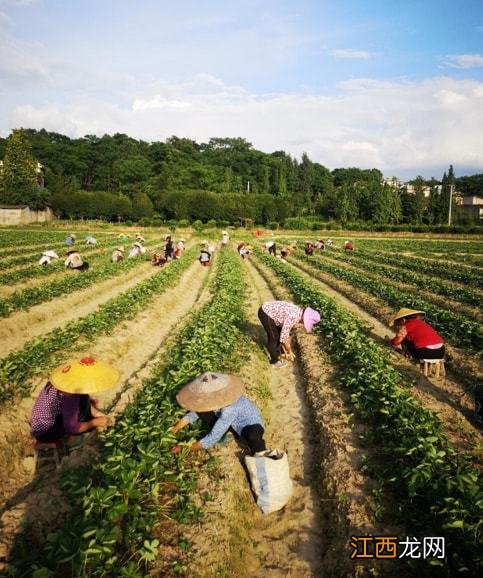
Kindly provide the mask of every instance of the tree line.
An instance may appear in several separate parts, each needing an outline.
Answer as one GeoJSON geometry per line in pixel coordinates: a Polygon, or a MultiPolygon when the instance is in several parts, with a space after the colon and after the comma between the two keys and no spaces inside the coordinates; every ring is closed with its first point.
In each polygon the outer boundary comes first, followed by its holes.
{"type": "Polygon", "coordinates": [[[98,136],[90,135],[76,139],[45,130],[19,129],[0,141],[0,159],[4,160],[0,174],[0,204],[27,204],[32,208],[51,206],[58,216],[66,218],[99,218],[109,220],[174,219],[237,222],[249,219],[258,223],[283,222],[290,217],[336,221],[342,224],[361,222],[380,224],[414,223],[438,224],[447,222],[450,185],[454,185],[464,194],[476,194],[483,189],[483,174],[456,179],[452,165],[440,181],[418,177],[413,182],[414,193],[384,182],[382,173],[378,169],[338,168],[331,170],[313,161],[304,153],[300,161],[283,151],[264,153],[253,148],[252,144],[242,138],[213,138],[201,144],[186,138],[171,137],[164,142],[146,142],[121,134],[98,136]],[[39,187],[37,161],[42,164],[45,187],[39,187]],[[423,193],[428,186],[430,191],[429,198],[423,193]]]}

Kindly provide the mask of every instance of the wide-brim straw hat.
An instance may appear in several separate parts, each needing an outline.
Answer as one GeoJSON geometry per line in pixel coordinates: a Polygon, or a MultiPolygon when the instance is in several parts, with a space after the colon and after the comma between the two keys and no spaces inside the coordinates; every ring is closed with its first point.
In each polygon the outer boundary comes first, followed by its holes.
{"type": "Polygon", "coordinates": [[[50,376],[50,381],[55,388],[63,392],[75,394],[93,394],[101,392],[114,387],[118,382],[120,378],[120,372],[115,368],[104,362],[96,360],[90,357],[85,357],[79,360],[72,360],[65,363],[53,370],[50,376]]]}
{"type": "Polygon", "coordinates": [[[118,249],[117,250],[121,252],[124,252],[125,250],[124,246],[120,246],[116,248],[118,249]]]}
{"type": "Polygon", "coordinates": [[[389,322],[389,326],[393,326],[396,320],[401,319],[401,318],[406,317],[417,314],[425,314],[424,311],[410,309],[408,308],[401,308],[390,320],[389,322]]]}
{"type": "Polygon", "coordinates": [[[196,378],[181,389],[176,396],[177,401],[182,407],[191,411],[200,412],[211,411],[225,407],[236,401],[245,391],[245,387],[243,382],[239,377],[232,375],[210,372],[206,372],[196,378]]]}

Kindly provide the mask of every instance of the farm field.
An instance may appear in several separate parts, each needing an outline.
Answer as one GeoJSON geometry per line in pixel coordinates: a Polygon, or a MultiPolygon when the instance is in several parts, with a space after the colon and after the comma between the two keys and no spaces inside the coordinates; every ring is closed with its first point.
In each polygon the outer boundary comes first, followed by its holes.
{"type": "Polygon", "coordinates": [[[77,244],[92,266],[84,273],[63,271],[64,231],[0,229],[0,454],[3,466],[0,475],[0,571],[11,577],[142,577],[149,576],[244,577],[461,576],[479,576],[482,572],[482,427],[474,414],[474,391],[481,386],[483,239],[362,237],[354,239],[355,250],[348,254],[341,249],[344,238],[334,238],[335,247],[306,257],[302,247],[315,233],[271,232],[256,240],[244,229],[231,230],[231,247],[215,250],[212,267],[202,267],[198,261],[200,238],[220,239],[220,231],[173,232],[174,239],[185,238],[187,249],[182,257],[160,268],[151,266],[149,251],[163,243],[164,229],[145,230],[147,254],[112,265],[108,257],[119,243],[119,227],[95,232],[99,246],[87,249],[80,230],[77,244]],[[283,510],[264,516],[256,505],[242,461],[243,447],[234,439],[196,455],[173,455],[172,445],[198,438],[200,429],[192,428],[175,438],[169,429],[183,413],[174,396],[181,386],[206,370],[240,374],[265,418],[267,447],[287,450],[294,494],[283,510]],[[43,465],[35,470],[28,423],[33,404],[50,371],[65,359],[88,356],[107,361],[120,369],[121,383],[99,399],[115,423],[99,436],[90,435],[64,459],[59,470],[43,465]],[[389,346],[388,318],[400,307],[420,308],[446,341],[446,378],[425,377],[417,367],[389,346]],[[257,310],[263,301],[282,298],[319,309],[322,318],[312,335],[295,327],[297,358],[278,370],[269,365],[257,310]],[[399,539],[396,557],[387,542],[381,556],[360,556],[364,537],[379,545],[385,536],[399,539]],[[261,250],[266,239],[276,240],[277,247],[297,241],[297,249],[284,261],[261,250]],[[443,537],[445,552],[421,549],[419,557],[408,555],[403,542],[424,543],[443,537]],[[48,247],[56,249],[62,258],[43,269],[37,265],[40,253],[48,247]],[[241,259],[235,249],[241,240],[251,242],[255,249],[249,259],[241,259]]]}

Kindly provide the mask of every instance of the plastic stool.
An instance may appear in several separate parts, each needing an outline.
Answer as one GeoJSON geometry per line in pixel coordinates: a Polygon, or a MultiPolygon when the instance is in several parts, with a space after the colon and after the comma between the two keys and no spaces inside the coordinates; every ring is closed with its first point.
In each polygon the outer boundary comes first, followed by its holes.
{"type": "Polygon", "coordinates": [[[445,370],[445,359],[420,359],[420,366],[425,376],[432,376],[436,378],[443,377],[446,375],[445,370]]]}
{"type": "Polygon", "coordinates": [[[35,439],[33,439],[32,443],[34,451],[34,466],[36,471],[41,462],[50,462],[54,460],[56,469],[60,468],[61,460],[59,450],[61,449],[63,444],[62,440],[58,440],[51,442],[41,442],[35,439]]]}

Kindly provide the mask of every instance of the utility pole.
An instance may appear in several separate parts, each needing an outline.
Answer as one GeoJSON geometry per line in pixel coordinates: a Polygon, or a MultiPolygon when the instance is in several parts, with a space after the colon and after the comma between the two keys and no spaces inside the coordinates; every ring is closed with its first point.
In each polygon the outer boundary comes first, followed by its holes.
{"type": "Polygon", "coordinates": [[[451,224],[452,208],[452,200],[453,192],[455,185],[452,184],[450,185],[449,186],[450,191],[449,196],[449,205],[448,222],[448,226],[452,225],[451,224]]]}
{"type": "Polygon", "coordinates": [[[250,181],[247,181],[247,193],[250,193],[250,181]]]}

